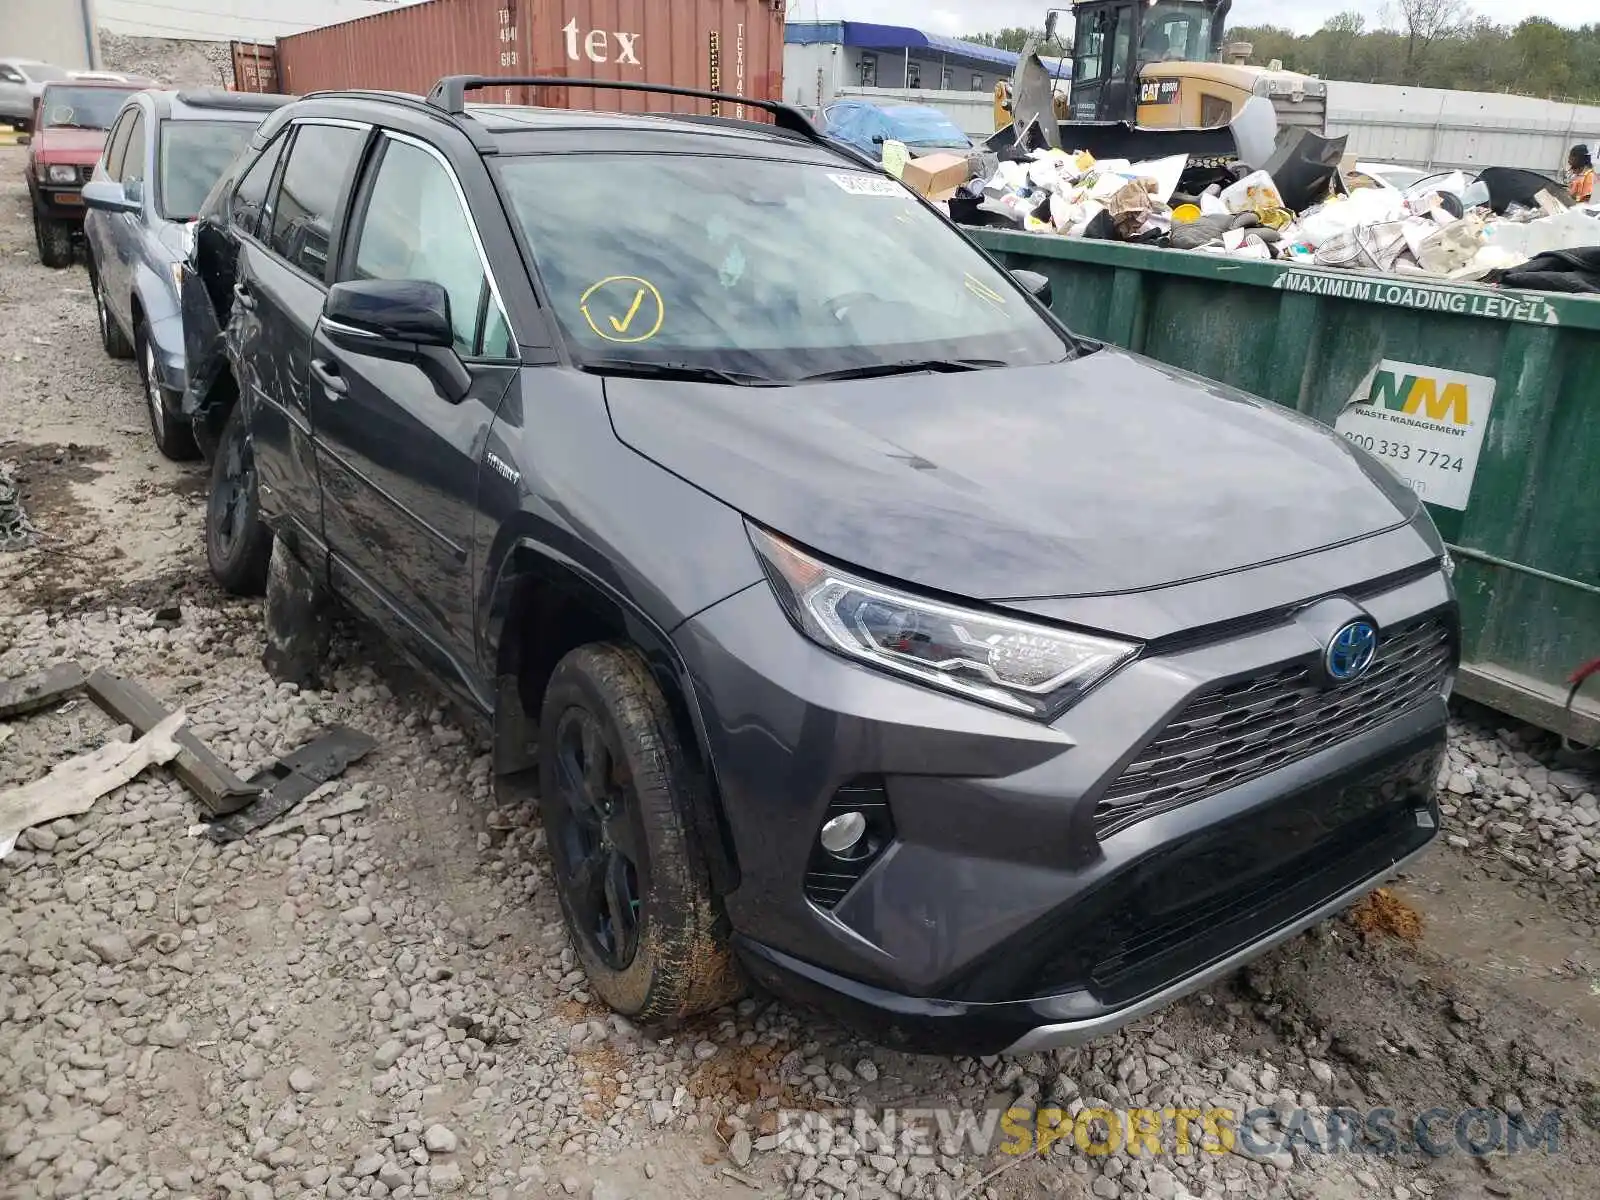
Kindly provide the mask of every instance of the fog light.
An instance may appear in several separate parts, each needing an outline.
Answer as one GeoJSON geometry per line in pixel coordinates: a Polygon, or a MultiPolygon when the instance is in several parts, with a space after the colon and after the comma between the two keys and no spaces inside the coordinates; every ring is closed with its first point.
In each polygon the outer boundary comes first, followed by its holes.
{"type": "Polygon", "coordinates": [[[866,817],[860,812],[853,811],[832,818],[823,825],[820,834],[820,841],[823,847],[833,855],[845,856],[858,846],[866,831],[867,825],[866,817]]]}

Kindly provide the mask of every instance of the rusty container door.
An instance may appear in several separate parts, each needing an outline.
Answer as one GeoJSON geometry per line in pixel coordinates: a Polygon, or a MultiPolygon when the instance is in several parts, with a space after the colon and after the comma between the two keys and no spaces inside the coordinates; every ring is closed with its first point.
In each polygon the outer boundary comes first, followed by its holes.
{"type": "MultiPolygon", "coordinates": [[[[296,93],[342,88],[379,88],[425,94],[443,75],[553,76],[646,82],[716,90],[763,99],[781,99],[784,15],[783,0],[429,0],[412,6],[279,39],[279,78],[282,89],[296,93]]],[[[519,86],[474,93],[479,101],[642,111],[713,111],[712,103],[581,88],[545,88],[535,97],[519,86]]],[[[754,116],[737,105],[722,105],[724,116],[754,116]]]]}
{"type": "Polygon", "coordinates": [[[276,54],[274,45],[234,41],[231,45],[233,72],[233,90],[241,92],[264,93],[276,93],[278,89],[276,54]]]}

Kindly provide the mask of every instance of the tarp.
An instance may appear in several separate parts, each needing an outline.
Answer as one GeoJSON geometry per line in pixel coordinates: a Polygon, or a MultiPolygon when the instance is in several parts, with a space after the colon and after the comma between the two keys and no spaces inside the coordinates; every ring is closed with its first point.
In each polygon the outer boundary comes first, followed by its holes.
{"type": "Polygon", "coordinates": [[[929,107],[909,105],[878,105],[857,101],[843,101],[826,108],[825,136],[846,142],[874,158],[881,154],[881,142],[875,142],[874,137],[902,142],[913,151],[937,148],[968,149],[972,143],[965,133],[943,112],[929,107]]]}

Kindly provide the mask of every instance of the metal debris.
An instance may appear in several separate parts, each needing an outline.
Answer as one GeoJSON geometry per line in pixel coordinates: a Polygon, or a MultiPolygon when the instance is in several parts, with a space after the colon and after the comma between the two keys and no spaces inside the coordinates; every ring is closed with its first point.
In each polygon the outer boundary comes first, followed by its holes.
{"type": "MultiPolygon", "coordinates": [[[[265,788],[241,780],[187,727],[177,734],[180,752],[171,765],[174,774],[193,793],[211,816],[223,816],[237,812],[253,803],[265,788]]],[[[87,681],[87,692],[96,704],[116,720],[130,724],[139,735],[146,734],[170,715],[156,698],[141,685],[102,669],[94,672],[87,681]]]]}
{"type": "Polygon", "coordinates": [[[376,741],[368,735],[344,726],[334,726],[314,740],[281,757],[277,762],[252,777],[249,784],[262,788],[266,793],[246,808],[210,823],[208,834],[212,840],[221,843],[231,842],[267,825],[307,799],[323,785],[336,778],[376,747],[376,741]]]}
{"type": "Polygon", "coordinates": [[[0,552],[28,549],[37,543],[40,532],[28,519],[22,507],[19,489],[12,471],[0,463],[0,552]]]}
{"type": "Polygon", "coordinates": [[[86,673],[78,663],[69,661],[56,664],[39,673],[0,682],[0,718],[15,718],[46,708],[62,698],[82,688],[86,681],[86,673]]]}

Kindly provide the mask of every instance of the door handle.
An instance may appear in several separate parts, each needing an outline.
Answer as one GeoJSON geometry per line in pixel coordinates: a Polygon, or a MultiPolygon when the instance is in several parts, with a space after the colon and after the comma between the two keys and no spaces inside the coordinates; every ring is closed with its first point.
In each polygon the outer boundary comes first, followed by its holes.
{"type": "Polygon", "coordinates": [[[256,307],[256,301],[250,289],[244,283],[236,283],[233,288],[233,292],[236,302],[249,311],[256,307]]]}
{"type": "Polygon", "coordinates": [[[335,366],[322,359],[315,359],[310,362],[310,370],[331,399],[336,399],[347,394],[349,390],[349,384],[340,374],[335,366]]]}

